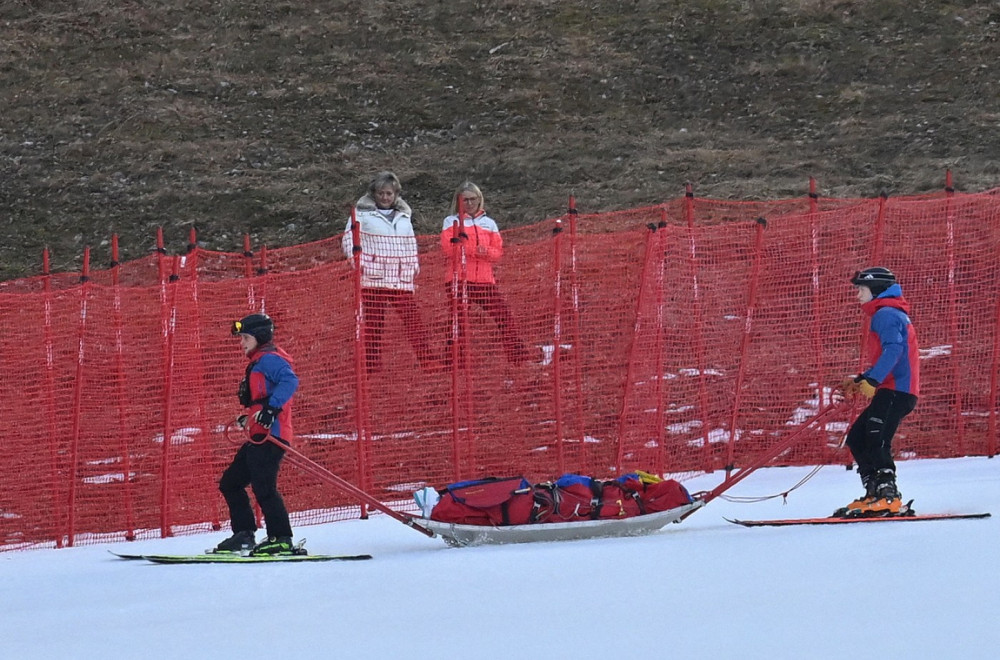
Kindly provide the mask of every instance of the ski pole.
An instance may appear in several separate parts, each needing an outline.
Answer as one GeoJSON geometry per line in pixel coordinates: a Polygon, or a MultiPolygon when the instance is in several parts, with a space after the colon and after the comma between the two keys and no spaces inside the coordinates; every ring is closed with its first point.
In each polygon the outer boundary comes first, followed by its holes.
{"type": "MultiPolygon", "coordinates": [[[[402,523],[429,537],[433,538],[435,533],[419,524],[411,517],[396,511],[387,506],[371,495],[320,465],[295,448],[285,444],[270,434],[263,440],[258,442],[252,439],[247,440],[257,445],[266,442],[271,442],[282,448],[289,456],[289,462],[298,467],[311,476],[337,487],[340,491],[356,498],[402,523]]],[[[227,425],[225,432],[228,438],[231,426],[238,423],[234,421],[227,425]]]]}

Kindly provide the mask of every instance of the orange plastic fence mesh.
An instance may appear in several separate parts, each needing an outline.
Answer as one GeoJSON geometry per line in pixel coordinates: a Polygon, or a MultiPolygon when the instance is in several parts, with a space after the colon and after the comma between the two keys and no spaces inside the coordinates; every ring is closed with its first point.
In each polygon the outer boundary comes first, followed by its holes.
{"type": "MultiPolygon", "coordinates": [[[[324,467],[398,508],[407,507],[414,488],[482,476],[520,474],[537,481],[572,471],[602,476],[635,469],[677,474],[746,465],[830,400],[830,387],[862,367],[863,319],[847,279],[857,268],[885,264],[898,273],[921,339],[923,390],[917,411],[902,425],[895,444],[902,458],[992,453],[996,452],[1000,201],[993,193],[894,199],[734,203],[684,198],[658,207],[561,219],[505,232],[505,254],[496,268],[499,297],[489,300],[457,283],[458,303],[452,303],[453,276],[437,236],[418,236],[420,270],[413,295],[423,332],[409,332],[397,307],[388,305],[377,366],[358,332],[355,271],[343,254],[340,237],[252,256],[194,251],[182,258],[157,255],[95,273],[85,285],[65,275],[15,281],[0,288],[2,395],[18,418],[2,441],[7,459],[0,468],[0,548],[176,533],[225,524],[227,515],[215,483],[235,450],[225,427],[240,411],[234,392],[246,363],[229,331],[230,320],[263,309],[277,322],[277,342],[293,356],[301,382],[294,406],[297,449],[324,467]],[[495,318],[497,298],[507,302],[512,320],[502,329],[495,318]]],[[[282,488],[297,525],[358,515],[357,502],[288,464],[282,472],[282,488]]],[[[850,457],[838,448],[848,417],[817,430],[779,460],[785,463],[847,462],[850,457]]],[[[364,310],[368,315],[388,298],[367,287],[364,310]]],[[[406,252],[391,239],[380,239],[384,253],[406,252]]]]}

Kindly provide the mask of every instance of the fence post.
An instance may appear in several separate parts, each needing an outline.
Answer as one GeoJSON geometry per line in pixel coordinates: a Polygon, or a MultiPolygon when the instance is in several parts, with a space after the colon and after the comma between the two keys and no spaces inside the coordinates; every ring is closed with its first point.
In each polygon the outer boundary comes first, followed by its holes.
{"type": "Polygon", "coordinates": [[[949,169],[946,174],[946,248],[948,295],[948,333],[951,350],[949,357],[952,377],[952,387],[948,388],[952,393],[953,409],[955,417],[955,432],[960,456],[966,454],[966,444],[965,439],[962,388],[960,333],[958,325],[957,295],[955,278],[956,264],[956,232],[953,203],[954,191],[951,172],[949,169]]]}
{"type": "MultiPolygon", "coordinates": [[[[569,199],[567,212],[570,230],[570,271],[571,305],[573,320],[573,340],[575,356],[574,364],[576,369],[574,375],[577,403],[577,416],[580,433],[579,441],[582,455],[586,450],[586,427],[584,413],[583,375],[583,339],[581,327],[580,292],[577,262],[577,226],[578,212],[575,202],[575,198],[571,195],[569,199]]],[[[590,457],[581,455],[581,461],[590,457]]]]}
{"type": "MultiPolygon", "coordinates": [[[[364,304],[362,262],[362,246],[359,226],[356,214],[356,207],[351,206],[352,254],[354,265],[355,339],[354,346],[355,368],[355,388],[356,404],[355,408],[356,450],[359,486],[363,490],[368,490],[367,485],[368,458],[367,453],[369,434],[367,423],[369,412],[367,392],[368,392],[365,328],[366,309],[364,304]]],[[[367,504],[363,500],[360,504],[360,517],[365,520],[368,516],[367,504]]]]}
{"type": "MultiPolygon", "coordinates": [[[[160,530],[162,538],[172,536],[171,523],[170,496],[171,479],[170,460],[172,436],[173,393],[172,389],[177,309],[176,298],[178,276],[179,257],[174,257],[172,273],[161,282],[161,320],[163,336],[163,349],[164,385],[163,401],[164,405],[162,424],[163,443],[161,455],[160,530]]],[[[165,273],[165,250],[160,253],[161,274],[165,273]]]]}
{"type": "Polygon", "coordinates": [[[650,262],[654,253],[654,241],[657,225],[650,223],[647,227],[646,243],[644,253],[642,273],[639,284],[639,288],[636,300],[634,321],[627,354],[627,366],[618,423],[616,463],[614,467],[616,474],[621,474],[623,469],[626,427],[629,402],[633,389],[635,354],[635,344],[643,324],[642,309],[648,287],[647,281],[650,273],[650,262]]]}
{"type": "Polygon", "coordinates": [[[268,248],[266,244],[262,244],[260,251],[259,265],[255,272],[254,287],[259,280],[259,285],[260,291],[253,290],[250,300],[253,304],[252,309],[259,309],[260,313],[267,314],[266,300],[268,279],[265,276],[269,273],[268,256],[268,248]]]}
{"type": "Polygon", "coordinates": [[[124,499],[126,530],[125,539],[131,541],[135,539],[135,528],[133,490],[131,476],[131,460],[126,421],[126,394],[124,361],[123,318],[120,283],[119,238],[117,234],[113,234],[111,240],[111,259],[110,266],[113,294],[113,321],[115,336],[115,370],[114,375],[118,414],[118,442],[122,458],[122,480],[124,492],[124,499]]]}
{"type": "Polygon", "coordinates": [[[251,248],[251,242],[249,234],[244,234],[243,241],[243,253],[242,251],[244,270],[244,278],[248,280],[247,293],[247,309],[252,311],[257,309],[254,283],[253,282],[254,273],[253,262],[254,253],[251,248]]]}
{"type": "Polygon", "coordinates": [[[704,468],[707,472],[713,470],[710,438],[709,437],[710,425],[708,395],[705,367],[704,321],[702,311],[700,286],[698,281],[699,263],[697,253],[697,244],[695,236],[694,209],[694,197],[692,184],[687,183],[685,193],[685,212],[688,231],[688,263],[692,289],[692,314],[694,321],[695,358],[698,370],[698,396],[703,428],[702,443],[704,468]]]}
{"type": "Polygon", "coordinates": [[[556,218],[553,233],[553,342],[554,348],[552,356],[553,392],[553,399],[555,419],[555,436],[557,452],[558,474],[565,474],[565,458],[563,434],[563,429],[560,357],[562,342],[562,314],[561,241],[563,229],[562,218],[556,218]]]}
{"type": "Polygon", "coordinates": [[[821,409],[825,406],[824,369],[825,364],[822,338],[821,334],[822,314],[822,303],[820,273],[820,255],[819,238],[820,234],[817,217],[818,209],[818,197],[815,177],[809,177],[809,193],[811,245],[812,289],[812,329],[813,345],[815,349],[815,377],[817,385],[817,406],[821,409]]]}
{"type": "Polygon", "coordinates": [[[738,414],[742,401],[742,389],[746,368],[746,359],[749,348],[757,302],[757,296],[761,263],[763,256],[763,231],[766,226],[766,219],[762,217],[756,220],[756,226],[754,248],[754,260],[752,268],[744,326],[741,338],[739,351],[740,361],[733,399],[733,405],[729,428],[729,441],[727,447],[726,471],[728,477],[735,468],[735,445],[737,438],[737,426],[738,414]]]}
{"type": "Polygon", "coordinates": [[[452,453],[454,473],[454,478],[457,482],[463,478],[462,463],[462,438],[460,432],[460,388],[459,375],[464,372],[466,389],[466,415],[465,452],[471,451],[474,423],[472,405],[471,371],[468,367],[470,346],[468,320],[468,289],[465,246],[464,211],[461,195],[456,195],[456,221],[452,228],[452,249],[451,306],[451,326],[450,339],[452,394],[452,436],[453,444],[452,453]]]}
{"type": "Polygon", "coordinates": [[[84,386],[84,363],[86,355],[86,321],[87,321],[90,272],[90,248],[85,246],[80,281],[80,309],[78,325],[78,342],[77,361],[74,384],[71,430],[71,441],[69,455],[70,464],[68,473],[69,483],[67,533],[69,546],[73,547],[75,538],[75,517],[80,435],[81,429],[81,419],[82,397],[84,386]]]}
{"type": "Polygon", "coordinates": [[[662,476],[665,470],[666,460],[665,431],[665,405],[664,378],[665,372],[664,355],[665,333],[664,323],[665,307],[665,282],[664,271],[666,256],[667,214],[665,206],[661,205],[657,236],[657,244],[656,294],[657,298],[656,311],[656,358],[657,372],[655,378],[656,413],[655,417],[656,441],[658,448],[656,459],[655,472],[662,476]]]}
{"type": "Polygon", "coordinates": [[[54,486],[51,493],[53,500],[53,512],[55,544],[57,548],[63,547],[64,532],[61,511],[62,507],[58,497],[58,484],[59,476],[62,472],[58,459],[55,396],[54,352],[52,326],[52,304],[50,254],[47,246],[43,251],[43,330],[45,373],[45,401],[48,424],[48,440],[50,452],[50,462],[54,486]]]}
{"type": "Polygon", "coordinates": [[[879,196],[879,203],[873,239],[872,243],[873,247],[871,258],[873,263],[878,263],[881,259],[883,248],[885,228],[885,219],[888,195],[884,190],[879,196]]]}
{"type": "Polygon", "coordinates": [[[990,383],[988,423],[989,434],[988,445],[988,457],[994,457],[997,452],[998,430],[998,403],[1000,384],[1000,299],[995,299],[995,305],[996,311],[994,323],[992,355],[992,369],[990,383]]]}

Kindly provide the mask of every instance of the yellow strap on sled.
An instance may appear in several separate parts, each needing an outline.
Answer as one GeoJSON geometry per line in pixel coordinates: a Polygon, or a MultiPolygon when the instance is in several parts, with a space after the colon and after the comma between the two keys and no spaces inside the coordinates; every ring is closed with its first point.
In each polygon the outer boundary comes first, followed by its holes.
{"type": "Polygon", "coordinates": [[[650,484],[662,482],[664,480],[659,477],[653,474],[640,470],[636,470],[636,474],[638,474],[641,483],[646,484],[650,484]]]}

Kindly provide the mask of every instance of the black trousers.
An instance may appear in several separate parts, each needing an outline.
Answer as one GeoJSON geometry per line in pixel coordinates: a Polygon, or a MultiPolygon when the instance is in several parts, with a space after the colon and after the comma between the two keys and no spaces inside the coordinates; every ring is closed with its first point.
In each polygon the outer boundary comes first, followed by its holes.
{"type": "Polygon", "coordinates": [[[257,527],[246,487],[251,486],[265,521],[266,530],[268,537],[292,536],[288,512],[277,488],[277,480],[281,462],[285,453],[284,449],[269,441],[258,444],[247,442],[240,447],[230,465],[223,473],[219,482],[219,488],[225,499],[229,509],[233,533],[244,531],[255,532],[257,527]]]}
{"type": "Polygon", "coordinates": [[[847,435],[846,442],[858,466],[858,471],[864,483],[879,470],[888,469],[895,471],[895,464],[892,457],[892,441],[900,422],[916,407],[917,397],[911,394],[888,389],[878,389],[871,401],[850,427],[847,435]]]}

